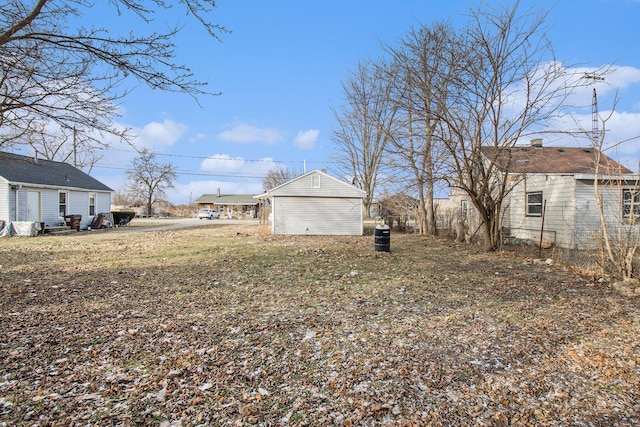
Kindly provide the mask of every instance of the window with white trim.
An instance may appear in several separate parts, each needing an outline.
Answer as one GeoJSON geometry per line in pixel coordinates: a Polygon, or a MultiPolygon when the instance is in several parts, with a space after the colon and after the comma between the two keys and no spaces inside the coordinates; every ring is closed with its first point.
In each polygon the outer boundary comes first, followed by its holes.
{"type": "Polygon", "coordinates": [[[321,176],[319,175],[312,175],[312,188],[320,188],[321,184],[321,176]]]}
{"type": "Polygon", "coordinates": [[[59,192],[59,217],[63,217],[68,214],[67,213],[67,201],[68,193],[66,192],[59,192]]]}
{"type": "Polygon", "coordinates": [[[90,216],[94,216],[95,215],[96,199],[96,193],[89,193],[89,214],[90,216]]]}
{"type": "Polygon", "coordinates": [[[543,202],[543,194],[540,190],[535,192],[526,192],[526,216],[535,216],[540,217],[542,216],[543,202]]]}
{"type": "Polygon", "coordinates": [[[640,191],[636,190],[628,189],[622,189],[622,203],[623,217],[627,218],[631,217],[631,212],[633,212],[633,217],[637,217],[640,216],[640,191]]]}

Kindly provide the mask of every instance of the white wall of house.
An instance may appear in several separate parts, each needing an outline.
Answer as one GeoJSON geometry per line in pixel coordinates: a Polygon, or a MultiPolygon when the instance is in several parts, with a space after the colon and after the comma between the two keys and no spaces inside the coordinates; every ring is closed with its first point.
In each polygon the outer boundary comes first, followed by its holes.
{"type": "MultiPolygon", "coordinates": [[[[600,214],[594,191],[593,180],[576,180],[576,198],[577,202],[576,215],[576,247],[580,249],[595,249],[600,247],[601,233],[600,214]]],[[[632,189],[636,186],[636,182],[600,182],[599,187],[599,193],[602,199],[603,211],[607,230],[614,240],[617,233],[633,233],[637,235],[640,223],[631,224],[628,218],[623,218],[622,192],[623,188],[632,189]]]]}
{"type": "Polygon", "coordinates": [[[42,208],[43,212],[42,219],[47,226],[55,226],[61,224],[59,223],[65,219],[60,217],[58,207],[59,207],[58,190],[56,189],[42,189],[41,198],[42,196],[42,208]]]}
{"type": "Polygon", "coordinates": [[[6,181],[0,178],[0,219],[7,223],[14,220],[11,216],[11,209],[10,211],[11,203],[11,194],[10,187],[6,181]]]}
{"type": "Polygon", "coordinates": [[[111,192],[93,192],[81,190],[60,190],[51,188],[29,187],[24,186],[13,190],[10,185],[0,185],[0,219],[7,222],[28,220],[27,201],[28,193],[39,194],[40,201],[39,205],[40,213],[32,213],[48,226],[56,226],[65,220],[59,214],[59,191],[68,193],[66,215],[82,215],[81,228],[85,228],[90,224],[92,217],[89,213],[89,193],[96,193],[95,213],[110,212],[111,192]]]}
{"type": "Polygon", "coordinates": [[[511,192],[509,202],[509,226],[512,237],[524,240],[539,241],[542,230],[543,232],[542,240],[546,243],[554,243],[563,247],[573,247],[574,240],[576,200],[575,193],[575,181],[572,175],[532,175],[524,178],[511,192]],[[543,208],[546,201],[546,207],[544,211],[544,231],[543,228],[543,216],[533,216],[527,214],[527,193],[542,192],[543,208]]]}
{"type": "MultiPolygon", "coordinates": [[[[546,205],[544,221],[543,241],[548,240],[560,247],[572,249],[595,249],[599,247],[601,227],[599,211],[594,191],[593,180],[576,180],[574,175],[530,175],[515,188],[510,197],[510,229],[512,237],[539,242],[542,225],[542,216],[527,216],[526,194],[530,192],[541,191],[546,205]]],[[[600,192],[603,202],[605,216],[610,232],[627,228],[629,222],[622,218],[621,192],[623,187],[617,183],[601,183],[600,192]]]]}

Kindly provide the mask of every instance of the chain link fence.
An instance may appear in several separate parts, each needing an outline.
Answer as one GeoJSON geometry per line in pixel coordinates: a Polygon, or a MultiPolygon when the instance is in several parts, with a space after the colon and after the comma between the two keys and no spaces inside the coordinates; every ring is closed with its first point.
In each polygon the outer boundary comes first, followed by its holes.
{"type": "MultiPolygon", "coordinates": [[[[604,271],[611,271],[611,266],[604,255],[602,230],[599,211],[591,206],[582,206],[570,205],[564,201],[550,201],[545,203],[544,215],[528,217],[524,211],[521,215],[511,215],[507,206],[501,222],[502,226],[499,250],[510,252],[522,258],[541,259],[552,259],[554,263],[558,263],[598,277],[602,276],[604,271]]],[[[604,214],[610,244],[614,253],[624,256],[629,248],[639,245],[638,231],[640,223],[625,217],[619,209],[619,203],[604,207],[604,214]]],[[[439,233],[455,238],[455,225],[459,220],[459,213],[454,209],[442,209],[438,212],[437,221],[439,233]]],[[[470,215],[465,219],[467,241],[478,242],[482,240],[481,222],[477,216],[470,215]]],[[[633,262],[635,271],[640,271],[640,261],[636,255],[633,262]]]]}

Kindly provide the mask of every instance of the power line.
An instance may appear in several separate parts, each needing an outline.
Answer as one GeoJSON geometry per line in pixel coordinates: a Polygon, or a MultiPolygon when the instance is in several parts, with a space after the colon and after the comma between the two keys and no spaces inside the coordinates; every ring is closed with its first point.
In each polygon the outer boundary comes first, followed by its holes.
{"type": "MultiPolygon", "coordinates": [[[[189,158],[203,160],[211,159],[213,160],[236,161],[263,163],[304,163],[306,160],[278,160],[269,158],[267,159],[251,159],[227,157],[223,155],[206,156],[202,156],[178,154],[162,153],[156,152],[154,153],[158,156],[181,158],[189,158]]],[[[108,148],[107,151],[119,151],[133,154],[137,154],[137,150],[131,150],[112,148],[108,148]]],[[[325,163],[321,161],[306,161],[306,163],[325,163]]]]}
{"type": "MultiPolygon", "coordinates": [[[[234,174],[230,174],[212,173],[195,171],[185,170],[177,170],[176,173],[180,175],[197,176],[219,177],[228,178],[237,178],[256,179],[260,179],[264,178],[264,175],[251,175],[240,173],[234,174]]],[[[109,166],[97,164],[93,166],[94,168],[116,170],[122,171],[126,171],[130,168],[119,166],[109,166]]]]}

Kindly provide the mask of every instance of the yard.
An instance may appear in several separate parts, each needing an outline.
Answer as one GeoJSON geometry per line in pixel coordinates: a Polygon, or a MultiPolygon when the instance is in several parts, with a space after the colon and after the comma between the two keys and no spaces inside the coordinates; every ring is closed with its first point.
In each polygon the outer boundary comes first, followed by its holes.
{"type": "Polygon", "coordinates": [[[391,253],[374,252],[373,237],[272,237],[257,225],[222,225],[141,233],[104,232],[0,240],[0,425],[134,425],[187,426],[246,425],[285,426],[560,425],[569,426],[640,425],[640,301],[615,293],[608,284],[568,269],[501,254],[488,254],[448,241],[397,234],[391,235],[391,253]]]}

